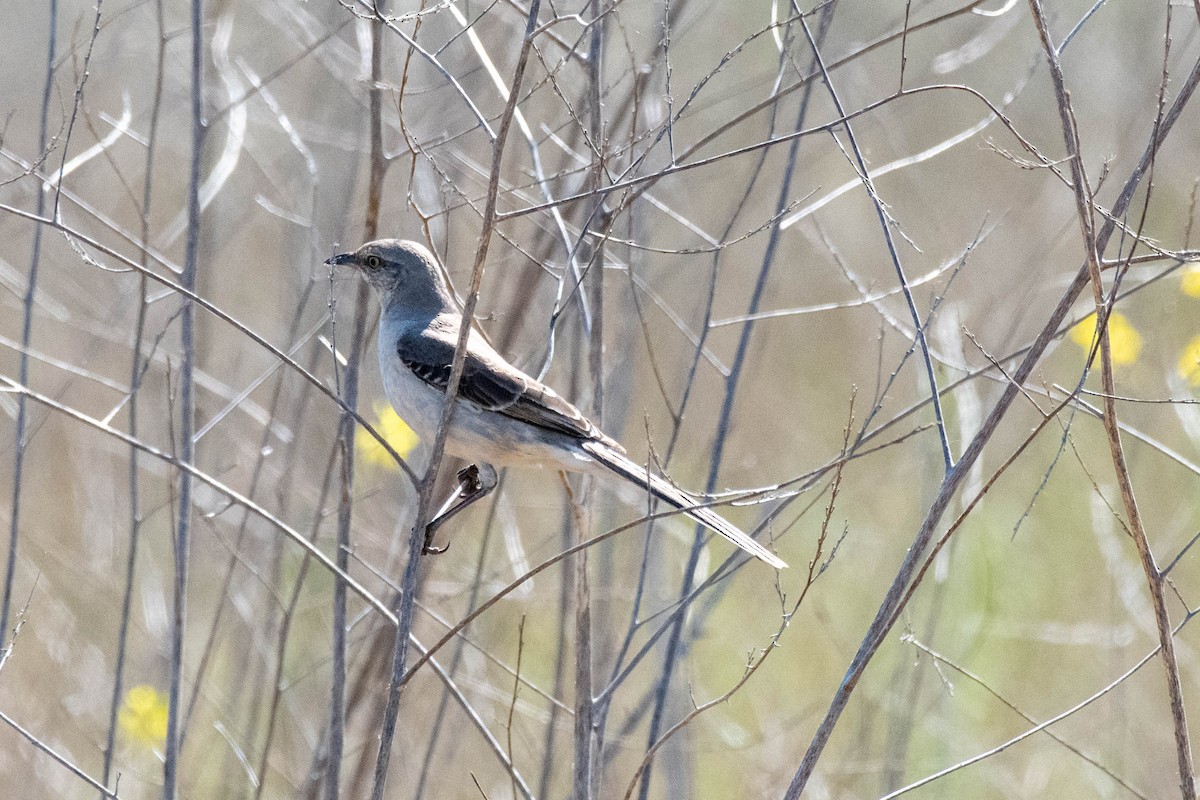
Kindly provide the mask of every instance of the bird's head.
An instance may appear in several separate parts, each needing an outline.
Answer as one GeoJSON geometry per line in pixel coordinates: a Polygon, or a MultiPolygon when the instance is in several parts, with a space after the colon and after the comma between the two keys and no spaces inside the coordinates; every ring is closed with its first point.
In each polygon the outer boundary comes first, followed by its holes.
{"type": "Polygon", "coordinates": [[[422,245],[414,241],[393,239],[382,239],[366,243],[354,251],[336,255],[325,261],[327,265],[352,267],[359,271],[378,294],[384,307],[399,302],[419,306],[428,306],[430,310],[439,310],[450,298],[449,290],[431,253],[422,245]]]}

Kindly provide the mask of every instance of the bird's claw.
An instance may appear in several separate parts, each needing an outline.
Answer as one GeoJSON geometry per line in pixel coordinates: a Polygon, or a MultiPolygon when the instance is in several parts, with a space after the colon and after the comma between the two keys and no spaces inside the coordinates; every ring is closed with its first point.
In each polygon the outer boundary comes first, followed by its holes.
{"type": "Polygon", "coordinates": [[[427,555],[439,555],[448,551],[450,546],[450,542],[441,547],[434,546],[432,543],[432,535],[427,535],[422,548],[422,554],[427,555]]]}

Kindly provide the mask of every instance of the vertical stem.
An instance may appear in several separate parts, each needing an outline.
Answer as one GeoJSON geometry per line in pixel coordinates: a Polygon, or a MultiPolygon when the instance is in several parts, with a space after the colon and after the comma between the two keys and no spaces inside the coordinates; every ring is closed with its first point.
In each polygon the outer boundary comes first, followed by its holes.
{"type": "MultiPolygon", "coordinates": [[[[102,775],[102,782],[108,786],[112,763],[118,714],[123,691],[123,673],[140,533],[139,468],[139,450],[130,445],[128,479],[130,520],[129,541],[120,627],[118,636],[102,775]]],[[[141,213],[141,240],[143,247],[148,246],[155,152],[165,70],[165,48],[166,42],[162,0],[157,0],[156,11],[159,38],[155,88],[149,128],[141,213]]],[[[143,370],[141,345],[145,327],[147,306],[146,298],[147,278],[143,274],[139,279],[138,308],[133,337],[133,353],[130,370],[130,391],[128,415],[129,433],[135,440],[138,436],[138,399],[143,370]]],[[[139,261],[145,266],[147,258],[144,248],[139,261]]]]}
{"type": "Polygon", "coordinates": [[[444,452],[447,433],[464,367],[467,341],[478,300],[487,253],[497,220],[496,208],[504,147],[521,91],[521,87],[536,29],[541,0],[532,0],[526,28],[508,97],[493,146],[493,156],[477,252],[446,392],[446,399],[438,429],[430,454],[428,470],[421,483],[417,516],[409,539],[408,557],[397,600],[397,627],[387,699],[382,720],[371,800],[382,800],[398,715],[399,700],[406,663],[415,602],[415,594],[425,532],[432,509],[432,493],[444,452]]]}
{"type": "MultiPolygon", "coordinates": [[[[591,616],[590,593],[587,572],[588,566],[586,547],[573,557],[575,593],[575,698],[573,786],[572,797],[578,800],[585,800],[593,796],[593,771],[595,764],[592,742],[593,717],[591,616]]],[[[581,505],[577,510],[576,528],[578,541],[582,541],[586,536],[581,505]]]]}
{"type": "MultiPolygon", "coordinates": [[[[579,800],[595,797],[599,787],[595,715],[596,711],[593,694],[593,635],[588,550],[584,549],[574,556],[575,602],[575,698],[573,796],[579,800]]],[[[603,428],[604,339],[603,276],[603,239],[589,241],[585,235],[581,240],[590,251],[586,290],[592,314],[592,322],[588,347],[588,364],[592,393],[591,416],[603,428]]],[[[591,0],[591,34],[587,61],[589,82],[587,90],[588,132],[594,150],[589,179],[591,189],[599,191],[604,171],[604,129],[601,96],[603,74],[604,14],[599,0],[591,0]]],[[[584,502],[577,512],[577,535],[581,542],[587,535],[585,508],[590,508],[591,481],[585,478],[582,489],[584,502]]],[[[597,191],[596,200],[586,219],[595,221],[598,230],[607,231],[608,224],[603,207],[604,196],[597,191]]]]}
{"type": "MultiPolygon", "coordinates": [[[[257,770],[258,780],[251,800],[261,800],[267,780],[269,760],[279,717],[279,709],[283,694],[283,678],[291,629],[296,617],[296,611],[312,560],[311,556],[306,553],[300,565],[292,587],[291,596],[285,606],[275,643],[275,664],[271,682],[272,690],[257,770]]],[[[314,505],[316,510],[309,539],[315,543],[324,517],[323,511],[331,487],[334,465],[337,455],[337,443],[329,456],[317,501],[314,505]]],[[[310,796],[306,792],[298,791],[292,797],[300,798],[310,796]]],[[[314,787],[312,797],[316,796],[314,787]]]]}
{"type": "MultiPolygon", "coordinates": [[[[190,295],[195,292],[200,228],[199,188],[200,184],[200,160],[205,131],[202,113],[203,81],[203,41],[202,36],[203,0],[192,0],[191,15],[191,133],[192,145],[188,189],[188,225],[184,266],[179,284],[190,294],[182,300],[181,327],[182,361],[180,379],[180,462],[190,465],[195,461],[193,432],[194,426],[194,305],[190,295]]],[[[175,800],[178,789],[180,717],[188,558],[190,536],[192,473],[183,469],[180,476],[179,504],[175,540],[175,563],[168,716],[164,769],[164,800],[175,800]]]]}
{"type": "MultiPolygon", "coordinates": [[[[435,756],[441,732],[447,720],[446,714],[451,696],[450,686],[443,686],[437,711],[432,715],[433,723],[424,757],[420,760],[421,770],[413,796],[415,800],[423,799],[430,771],[438,766],[435,756]]],[[[470,611],[478,608],[479,598],[485,584],[485,568],[488,563],[489,548],[493,532],[497,526],[496,519],[499,502],[494,499],[490,506],[470,585],[471,589],[465,607],[470,611]]],[[[460,640],[448,665],[444,670],[452,679],[457,671],[467,648],[466,643],[460,640]]],[[[546,798],[547,792],[543,779],[543,785],[537,796],[546,798]]],[[[558,706],[551,705],[552,718],[558,706]]],[[[512,751],[509,747],[508,756],[512,759],[512,751]]],[[[559,652],[564,647],[560,639],[559,652]]]]}
{"type": "MultiPolygon", "coordinates": [[[[725,391],[719,415],[705,491],[711,494],[716,489],[735,404],[754,326],[751,321],[741,328],[737,346],[725,384],[725,391]]],[[[661,680],[655,692],[647,746],[652,747],[661,737],[674,667],[684,645],[682,641],[685,615],[681,614],[672,621],[665,648],[661,680]]],[[[759,311],[782,232],[777,224],[770,228],[768,240],[747,312],[751,316],[759,311]]],[[[799,139],[794,139],[789,145],[787,161],[776,202],[776,211],[784,209],[791,198],[791,185],[798,162],[799,139]]],[[[701,553],[704,533],[703,527],[697,526],[679,596],[682,602],[692,594],[694,577],[701,553]]],[[[798,108],[795,127],[800,130],[807,115],[812,88],[805,90],[798,108]]],[[[640,800],[647,800],[653,770],[648,766],[643,774],[639,794],[640,800]]],[[[823,38],[831,20],[834,5],[825,6],[818,36],[823,38]]],[[[693,376],[698,362],[693,362],[692,369],[693,376]]]]}
{"type": "MultiPolygon", "coordinates": [[[[894,579],[810,743],[784,796],[784,800],[798,800],[815,770],[818,761],[858,682],[903,608],[908,586],[951,499],[1008,411],[1024,383],[1057,333],[1075,300],[1087,285],[1090,273],[1086,262],[1078,272],[1007,383],[1001,395],[954,467],[946,476],[894,579]]],[[[1103,252],[1116,226],[1114,221],[1123,216],[1155,155],[1200,84],[1200,61],[1197,61],[1125,183],[1096,237],[1096,252],[1103,252]]]]}
{"type": "MultiPolygon", "coordinates": [[[[20,503],[27,430],[27,400],[23,394],[17,397],[17,414],[9,546],[6,565],[2,600],[0,604],[0,650],[6,644],[9,623],[20,527],[20,503]]],[[[36,224],[26,290],[23,300],[23,316],[21,346],[18,370],[18,380],[22,386],[28,386],[29,360],[28,354],[32,336],[33,302],[37,285],[43,225],[36,224]]],[[[48,118],[56,57],[58,0],[50,0],[46,70],[39,125],[38,152],[44,152],[47,146],[48,118]]],[[[41,218],[45,209],[45,193],[39,185],[36,200],[36,215],[41,218]]]]}
{"type": "MultiPolygon", "coordinates": [[[[326,800],[336,800],[340,793],[340,770],[343,753],[346,715],[347,646],[346,599],[347,586],[339,576],[334,583],[331,682],[331,702],[328,759],[325,789],[326,800]]],[[[382,131],[382,72],[383,24],[376,18],[371,25],[371,88],[369,92],[370,164],[366,218],[364,224],[364,242],[376,238],[387,162],[383,152],[382,131]]],[[[349,568],[350,535],[354,476],[355,421],[348,410],[342,412],[339,430],[339,448],[341,455],[341,489],[338,512],[336,564],[343,572],[349,568]]],[[[369,290],[365,281],[358,281],[355,301],[354,324],[342,392],[347,409],[357,410],[360,367],[368,320],[369,290]]],[[[380,2],[376,8],[382,13],[384,3],[380,2]]]]}
{"type": "MultiPolygon", "coordinates": [[[[856,169],[875,208],[888,252],[896,271],[899,284],[914,327],[916,339],[922,358],[930,388],[930,396],[941,447],[945,473],[949,473],[953,465],[953,460],[941,406],[940,394],[925,331],[925,325],[917,308],[892,232],[891,220],[877,192],[848,118],[842,126],[845,130],[856,169]]],[[[802,14],[799,22],[812,48],[814,63],[819,67],[822,78],[839,117],[846,118],[846,113],[829,75],[820,51],[819,45],[802,14]]]]}
{"type": "MultiPolygon", "coordinates": [[[[1172,716],[1181,793],[1184,800],[1196,800],[1196,790],[1190,742],[1170,616],[1166,606],[1165,579],[1155,561],[1141,516],[1120,437],[1115,398],[1116,393],[1107,323],[1112,307],[1105,297],[1100,264],[1101,249],[1097,241],[1092,193],[1083,163],[1078,129],[1058,55],[1059,51],[1052,43],[1040,0],[1029,0],[1032,16],[1047,57],[1057,99],[1063,133],[1071,169],[1078,216],[1095,307],[1103,390],[1103,423],[1128,525],[1146,576],[1159,637],[1168,695],[1172,716]]],[[[1157,139],[1161,116],[1161,95],[1159,113],[1151,139],[1157,139]]],[[[1153,160],[1151,161],[1147,195],[1153,188],[1153,160]]],[[[1170,11],[1168,7],[1166,43],[1169,48],[1170,11]]],[[[1167,66],[1164,62],[1164,85],[1167,66]]]]}
{"type": "MultiPolygon", "coordinates": [[[[571,577],[567,570],[562,570],[559,585],[559,595],[556,610],[556,626],[555,656],[551,693],[555,698],[563,695],[565,680],[565,660],[568,647],[567,624],[571,598],[571,577]]],[[[558,704],[551,704],[549,711],[549,718],[545,727],[543,757],[537,797],[544,798],[549,796],[557,749],[554,742],[559,713],[558,704]]],[[[564,518],[562,524],[564,549],[573,545],[572,532],[575,528],[571,524],[569,509],[564,509],[564,518]]]]}

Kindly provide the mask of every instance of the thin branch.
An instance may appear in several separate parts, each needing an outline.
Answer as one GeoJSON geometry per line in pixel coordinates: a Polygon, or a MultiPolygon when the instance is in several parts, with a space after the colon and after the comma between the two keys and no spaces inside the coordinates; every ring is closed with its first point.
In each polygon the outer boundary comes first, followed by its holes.
{"type": "MultiPolygon", "coordinates": [[[[27,407],[24,398],[18,398],[13,465],[13,479],[8,548],[3,589],[3,598],[0,602],[0,650],[4,646],[8,633],[10,611],[18,551],[24,458],[27,442],[27,407]]],[[[38,287],[38,274],[41,257],[42,225],[35,228],[23,306],[21,348],[18,371],[19,382],[26,385],[29,380],[29,350],[31,346],[34,302],[38,287]]],[[[42,96],[38,140],[39,152],[45,153],[47,149],[50,100],[54,84],[54,65],[56,57],[58,16],[58,0],[50,0],[48,11],[48,25],[47,63],[42,96]]],[[[35,217],[41,217],[45,209],[45,191],[36,190],[35,217]]]]}
{"type": "MultiPolygon", "coordinates": [[[[1161,647],[1155,647],[1129,669],[1107,685],[1075,705],[992,748],[921,779],[884,796],[879,800],[890,800],[933,782],[949,774],[992,757],[1041,732],[1053,725],[1075,714],[1101,698],[1122,684],[1159,654],[1161,647]]],[[[1188,614],[1173,631],[1177,633],[1192,618],[1193,614],[1188,614]]]]}
{"type": "Polygon", "coordinates": [[[437,436],[431,449],[428,470],[420,485],[419,505],[408,548],[408,558],[399,596],[397,613],[398,623],[388,695],[383,717],[371,799],[382,800],[398,714],[399,699],[405,673],[409,633],[411,628],[418,572],[427,525],[433,508],[432,495],[445,447],[446,439],[465,362],[467,341],[481,285],[484,266],[492,233],[497,221],[496,207],[503,150],[516,107],[537,21],[541,0],[532,0],[528,20],[509,95],[493,147],[493,161],[488,193],[468,297],[463,310],[464,320],[456,347],[437,436]]]}
{"type": "MultiPolygon", "coordinates": [[[[180,373],[180,391],[179,464],[185,468],[180,472],[177,520],[174,539],[173,615],[171,621],[170,680],[168,692],[168,720],[164,764],[164,800],[175,800],[179,791],[182,692],[186,614],[186,601],[192,509],[193,467],[195,463],[194,417],[195,309],[190,297],[182,298],[181,333],[182,363],[180,373]]],[[[203,91],[203,0],[191,0],[191,153],[188,188],[187,233],[184,268],[179,284],[188,293],[193,295],[196,285],[200,235],[200,166],[205,130],[202,113],[203,91]]]]}
{"type": "MultiPolygon", "coordinates": [[[[1111,307],[1105,296],[1100,261],[1100,246],[1095,233],[1090,185],[1083,165],[1078,127],[1058,55],[1049,32],[1040,0],[1029,0],[1032,16],[1049,64],[1073,179],[1078,216],[1086,255],[1086,264],[1096,310],[1102,380],[1104,413],[1102,419],[1129,529],[1139,555],[1149,588],[1161,650],[1173,723],[1182,800],[1196,800],[1196,785],[1178,663],[1175,653],[1169,613],[1166,606],[1165,579],[1156,564],[1143,523],[1121,441],[1117,417],[1111,347],[1107,326],[1111,307]]],[[[1156,141],[1161,123],[1167,74],[1166,57],[1170,44],[1170,8],[1168,4],[1163,73],[1157,114],[1151,140],[1156,141]]],[[[1154,162],[1153,155],[1147,167],[1152,185],[1154,162]]]]}
{"type": "Polygon", "coordinates": [[[0,711],[0,720],[9,726],[27,741],[39,750],[47,754],[55,761],[66,768],[73,774],[101,793],[102,797],[112,798],[112,800],[120,800],[115,791],[111,791],[103,784],[94,778],[17,722],[7,713],[0,711]]]}
{"type": "MultiPolygon", "coordinates": [[[[121,705],[124,682],[124,670],[135,585],[134,581],[139,547],[141,520],[138,448],[130,446],[128,477],[130,528],[125,574],[125,583],[113,674],[113,690],[111,695],[101,780],[107,786],[113,761],[119,710],[121,705]]],[[[143,192],[140,209],[141,221],[141,241],[148,244],[155,157],[158,141],[158,127],[162,106],[162,96],[165,72],[166,43],[162,0],[156,0],[156,15],[158,39],[155,83],[144,172],[143,192]]],[[[134,343],[130,367],[128,422],[130,437],[139,438],[138,399],[143,367],[142,343],[145,330],[148,304],[146,298],[147,279],[142,275],[138,287],[138,306],[133,339],[134,343]]]]}
{"type": "MultiPolygon", "coordinates": [[[[1044,326],[1013,373],[1012,379],[951,471],[945,478],[865,636],[811,741],[784,796],[785,800],[798,800],[858,682],[894,623],[894,617],[922,556],[951,500],[977,460],[1019,393],[1018,387],[1024,383],[1057,333],[1077,297],[1088,284],[1090,276],[1086,262],[1079,269],[1044,326]]],[[[1113,208],[1114,217],[1125,212],[1151,161],[1200,84],[1200,59],[1195,64],[1123,187],[1113,208]]],[[[1096,251],[1102,252],[1116,225],[1107,220],[1096,236],[1096,251]]]]}
{"type": "MultiPolygon", "coordinates": [[[[349,408],[336,393],[284,351],[269,342],[262,336],[210,301],[171,279],[156,273],[145,266],[71,227],[61,222],[45,218],[10,205],[0,203],[0,210],[61,231],[73,245],[81,243],[119,261],[126,266],[178,294],[231,326],[286,365],[334,403],[340,410],[351,415],[355,420],[389,455],[403,472],[416,484],[418,480],[409,465],[375,429],[353,409],[349,408]]],[[[100,266],[89,256],[79,251],[82,257],[94,266],[100,266]]]]}
{"type": "MultiPolygon", "coordinates": [[[[1034,717],[1024,711],[991,686],[985,679],[959,664],[930,648],[910,635],[906,635],[901,640],[912,645],[938,663],[946,665],[982,688],[1003,705],[1008,708],[1027,722],[1035,726],[1039,724],[1034,717]]],[[[1098,760],[1086,754],[1049,728],[1041,728],[1050,738],[1081,759],[1095,767],[1131,794],[1143,800],[1148,800],[1147,795],[1132,785],[1098,760]]],[[[917,788],[917,783],[909,785],[906,789],[917,788]]]]}
{"type": "MultiPolygon", "coordinates": [[[[849,121],[844,126],[854,159],[854,165],[873,204],[883,233],[889,256],[895,268],[900,286],[915,329],[917,343],[920,349],[930,387],[930,395],[941,446],[944,468],[947,473],[953,468],[953,461],[940,402],[937,382],[921,316],[917,309],[892,233],[892,221],[879,197],[849,121]]],[[[826,68],[817,42],[805,19],[801,17],[800,22],[813,53],[814,61],[817,65],[839,116],[845,117],[845,111],[826,68]]],[[[907,33],[907,13],[905,30],[907,33]]]]}
{"type": "MultiPolygon", "coordinates": [[[[729,375],[724,380],[722,403],[717,419],[717,426],[710,456],[705,491],[711,493],[716,490],[733,421],[734,406],[743,385],[742,377],[747,365],[754,326],[751,322],[741,328],[729,375]]],[[[659,680],[654,692],[650,723],[647,732],[647,747],[651,748],[661,739],[671,684],[677,662],[686,646],[683,631],[684,613],[676,613],[668,625],[659,680]]],[[[760,310],[778,253],[782,229],[778,225],[771,227],[745,315],[753,316],[760,310]]],[[[701,352],[710,331],[709,325],[716,297],[718,255],[714,255],[709,281],[705,323],[698,346],[691,362],[682,401],[680,418],[690,399],[701,352]]],[[[678,594],[680,612],[686,607],[688,598],[693,595],[694,580],[706,537],[702,526],[696,526],[678,594]]],[[[791,187],[798,167],[800,139],[792,139],[775,202],[776,213],[788,205],[791,197],[791,187]]],[[[802,96],[796,115],[795,128],[801,129],[808,117],[811,93],[807,90],[802,96]]],[[[828,5],[822,11],[820,36],[822,40],[832,20],[835,5],[828,5]]],[[[640,800],[646,800],[650,791],[652,771],[648,760],[639,795],[640,800]]],[[[673,451],[680,428],[676,424],[668,450],[668,459],[673,451]]],[[[756,168],[746,190],[747,196],[760,175],[756,168]]],[[[766,155],[764,151],[757,167],[762,168],[766,155]]],[[[780,78],[787,61],[780,61],[780,78]]],[[[772,131],[776,119],[772,115],[772,131]]],[[[614,675],[619,667],[614,665],[614,675]]]]}
{"type": "Polygon", "coordinates": [[[297,543],[331,573],[346,581],[348,586],[392,625],[396,625],[396,619],[387,606],[350,575],[340,570],[332,561],[304,536],[259,504],[239,493],[215,478],[180,457],[152,446],[66,405],[17,383],[6,376],[0,375],[0,392],[9,392],[24,396],[100,431],[120,441],[185,472],[261,518],[297,543]]]}

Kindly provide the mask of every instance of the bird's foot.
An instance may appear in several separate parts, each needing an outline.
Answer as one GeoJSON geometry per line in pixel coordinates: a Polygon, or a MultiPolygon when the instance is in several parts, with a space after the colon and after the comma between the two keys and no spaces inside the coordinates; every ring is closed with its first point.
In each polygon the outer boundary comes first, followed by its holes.
{"type": "Polygon", "coordinates": [[[459,487],[447,500],[426,527],[424,544],[422,550],[423,554],[438,554],[446,552],[450,546],[436,547],[431,543],[438,528],[452,517],[470,505],[493,491],[498,484],[498,476],[495,470],[489,463],[470,464],[457,472],[459,487]]]}
{"type": "Polygon", "coordinates": [[[457,475],[460,485],[459,496],[464,503],[474,502],[492,491],[498,483],[498,476],[495,470],[490,464],[483,463],[481,464],[472,464],[458,471],[457,475]]]}

